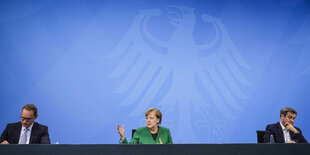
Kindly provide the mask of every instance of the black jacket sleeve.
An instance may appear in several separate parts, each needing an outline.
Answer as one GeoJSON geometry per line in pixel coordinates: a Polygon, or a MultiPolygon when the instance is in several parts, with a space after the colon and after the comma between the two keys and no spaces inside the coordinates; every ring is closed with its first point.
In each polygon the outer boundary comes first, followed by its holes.
{"type": "Polygon", "coordinates": [[[1,143],[6,140],[8,140],[8,126],[6,126],[6,127],[2,134],[0,138],[0,143],[1,143]]]}
{"type": "Polygon", "coordinates": [[[298,143],[308,143],[308,142],[304,137],[302,134],[301,130],[299,128],[295,127],[298,131],[298,133],[293,135],[293,138],[292,139],[296,141],[298,143]]]}

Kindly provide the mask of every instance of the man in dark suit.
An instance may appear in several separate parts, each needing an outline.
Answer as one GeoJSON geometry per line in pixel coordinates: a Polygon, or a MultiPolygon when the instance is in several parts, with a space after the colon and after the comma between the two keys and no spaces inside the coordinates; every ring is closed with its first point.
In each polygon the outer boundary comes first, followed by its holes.
{"type": "Polygon", "coordinates": [[[308,143],[307,141],[302,134],[301,130],[298,127],[294,126],[293,126],[297,113],[297,111],[291,108],[286,107],[286,108],[281,109],[280,114],[280,122],[273,124],[267,125],[264,137],[264,142],[266,143],[270,143],[268,142],[273,141],[276,143],[308,143]],[[271,136],[273,139],[272,141],[270,138],[271,136]]]}
{"type": "Polygon", "coordinates": [[[36,106],[32,104],[26,104],[22,109],[21,117],[21,122],[11,123],[7,124],[7,125],[1,136],[0,140],[1,144],[51,144],[48,131],[48,127],[35,122],[34,122],[37,118],[38,117],[37,110],[36,106]]]}

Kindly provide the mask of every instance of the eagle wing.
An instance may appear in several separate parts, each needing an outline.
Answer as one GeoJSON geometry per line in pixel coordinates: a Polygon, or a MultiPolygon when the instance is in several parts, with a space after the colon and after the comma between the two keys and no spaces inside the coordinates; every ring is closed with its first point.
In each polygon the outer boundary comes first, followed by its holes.
{"type": "Polygon", "coordinates": [[[122,105],[130,105],[134,103],[138,105],[135,108],[131,113],[131,115],[137,115],[144,111],[147,108],[158,91],[171,72],[168,66],[167,61],[167,55],[161,52],[157,49],[153,47],[154,44],[158,46],[162,49],[166,48],[167,45],[159,40],[156,40],[149,35],[151,35],[147,30],[147,23],[149,18],[153,16],[157,16],[160,14],[160,10],[156,9],[150,10],[142,10],[136,18],[128,31],[119,43],[115,48],[108,56],[108,58],[114,58],[116,57],[121,59],[121,61],[114,71],[108,77],[117,77],[124,76],[124,78],[120,84],[115,91],[117,93],[125,92],[130,90],[129,94],[122,103],[122,105]]]}
{"type": "Polygon", "coordinates": [[[208,15],[203,15],[202,18],[205,22],[211,22],[214,26],[216,30],[216,35],[215,37],[217,41],[216,44],[212,41],[212,49],[210,45],[200,47],[200,52],[212,51],[212,53],[206,56],[201,56],[199,59],[199,63],[201,67],[198,67],[196,73],[199,79],[203,84],[206,90],[219,111],[220,111],[228,117],[234,118],[235,114],[233,113],[237,110],[241,110],[243,106],[236,100],[237,98],[246,99],[245,95],[241,89],[241,85],[249,86],[250,85],[241,69],[251,69],[250,65],[244,59],[237,49],[223,24],[220,20],[208,15]]]}

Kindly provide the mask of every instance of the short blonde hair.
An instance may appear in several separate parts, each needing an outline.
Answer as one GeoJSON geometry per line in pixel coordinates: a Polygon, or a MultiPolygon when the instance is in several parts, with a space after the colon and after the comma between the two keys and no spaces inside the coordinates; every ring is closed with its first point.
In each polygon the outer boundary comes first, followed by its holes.
{"type": "Polygon", "coordinates": [[[161,124],[162,118],[162,114],[159,110],[154,108],[152,108],[148,109],[145,113],[145,117],[146,117],[152,112],[154,112],[155,116],[155,117],[159,119],[159,123],[157,124],[161,124]]]}

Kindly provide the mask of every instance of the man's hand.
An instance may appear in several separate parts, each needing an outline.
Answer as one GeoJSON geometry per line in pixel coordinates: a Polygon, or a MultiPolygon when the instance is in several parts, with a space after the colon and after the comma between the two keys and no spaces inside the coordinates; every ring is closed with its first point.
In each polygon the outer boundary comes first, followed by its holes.
{"type": "Polygon", "coordinates": [[[1,144],[9,144],[8,141],[4,140],[1,144]]]}
{"type": "Polygon", "coordinates": [[[290,141],[287,143],[297,143],[294,141],[290,141]]]}
{"type": "Polygon", "coordinates": [[[285,127],[286,129],[291,131],[295,133],[296,135],[298,133],[297,129],[293,127],[293,125],[288,123],[288,124],[285,125],[285,127]]]}

